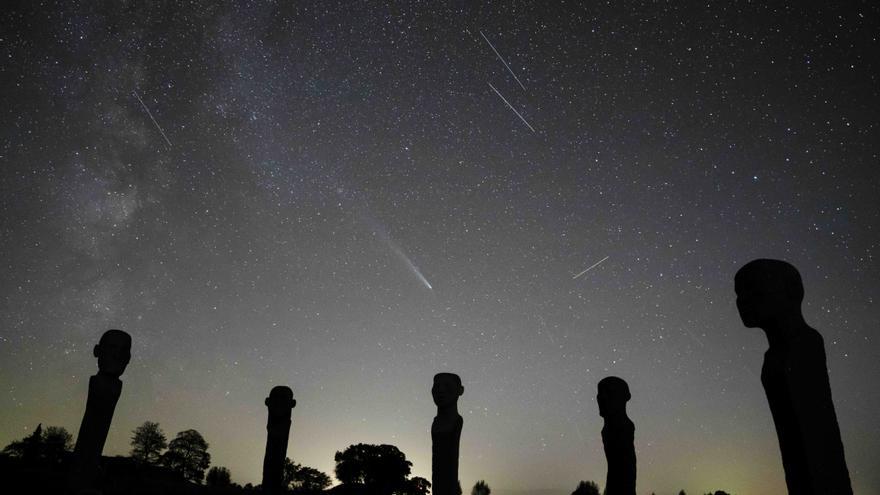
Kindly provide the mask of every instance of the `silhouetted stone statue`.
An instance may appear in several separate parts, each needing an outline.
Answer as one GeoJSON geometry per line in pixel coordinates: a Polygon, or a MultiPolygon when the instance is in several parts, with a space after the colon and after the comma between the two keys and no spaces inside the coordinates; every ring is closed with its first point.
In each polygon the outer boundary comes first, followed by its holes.
{"type": "Polygon", "coordinates": [[[93,354],[98,360],[98,373],[90,377],[88,395],[85,411],[77,437],[69,481],[70,490],[76,493],[94,493],[97,489],[100,459],[109,430],[116,405],[121,393],[122,383],[119,378],[123,373],[130,360],[131,336],[124,331],[112,329],[105,332],[101,337],[98,344],[93,348],[93,354]]]}
{"type": "Polygon", "coordinates": [[[285,493],[287,488],[283,486],[283,471],[284,461],[287,455],[288,440],[291,423],[291,413],[296,404],[292,390],[286,386],[275,386],[270,392],[269,397],[265,399],[265,404],[268,408],[267,437],[264,459],[262,485],[264,493],[271,494],[285,493]]]}
{"type": "Polygon", "coordinates": [[[434,376],[432,391],[432,396],[437,409],[437,414],[433,421],[431,429],[432,445],[432,495],[460,495],[461,491],[458,478],[459,452],[460,438],[463,425],[463,418],[458,414],[457,401],[464,391],[460,377],[456,374],[450,373],[439,373],[434,376]]]}
{"type": "Polygon", "coordinates": [[[598,390],[597,401],[600,415],[604,420],[604,425],[601,433],[607,462],[606,495],[634,495],[636,491],[636,458],[634,446],[634,424],[626,414],[626,403],[631,397],[628,385],[624,380],[618,377],[611,376],[603,379],[598,383],[598,390]]]}
{"type": "Polygon", "coordinates": [[[852,494],[851,486],[838,424],[832,399],[822,336],[804,321],[801,311],[804,289],[800,275],[795,267],[783,261],[767,259],[757,259],[740,268],[735,277],[735,286],[737,307],[744,325],[749,328],[759,327],[765,332],[770,346],[765,354],[761,377],[777,432],[788,490],[791,495],[814,494],[836,495],[852,494]]]}

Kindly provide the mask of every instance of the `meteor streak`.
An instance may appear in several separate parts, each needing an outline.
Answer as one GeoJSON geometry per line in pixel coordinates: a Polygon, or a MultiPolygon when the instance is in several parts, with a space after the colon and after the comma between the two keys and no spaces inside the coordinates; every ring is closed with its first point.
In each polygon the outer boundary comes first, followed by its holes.
{"type": "Polygon", "coordinates": [[[487,82],[489,86],[507,105],[534,134],[535,130],[526,120],[507,100],[492,84],[487,82]]]}
{"type": "Polygon", "coordinates": [[[602,259],[576,275],[573,278],[573,280],[578,278],[597,266],[602,263],[610,257],[608,256],[607,256],[602,259]]]}
{"type": "Polygon", "coordinates": [[[172,147],[172,144],[150,111],[136,91],[132,91],[132,92],[146,112],[170,148],[172,147]]]}
{"type": "Polygon", "coordinates": [[[495,53],[499,60],[501,60],[504,65],[517,82],[522,88],[525,92],[526,89],[522,83],[503,58],[486,36],[480,31],[479,31],[481,35],[495,53]]]}

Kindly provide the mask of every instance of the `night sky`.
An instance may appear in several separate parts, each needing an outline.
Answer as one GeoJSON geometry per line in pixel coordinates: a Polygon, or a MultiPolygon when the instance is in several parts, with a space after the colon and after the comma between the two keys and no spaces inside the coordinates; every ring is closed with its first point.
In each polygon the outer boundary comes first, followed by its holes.
{"type": "Polygon", "coordinates": [[[134,337],[133,350],[105,453],[127,455],[132,428],[156,420],[169,436],[193,427],[206,436],[214,465],[227,466],[238,483],[259,482],[265,438],[265,398],[273,385],[290,385],[296,396],[289,456],[332,475],[334,453],[356,442],[396,444],[413,462],[414,474],[430,478],[431,382],[435,371],[455,371],[463,377],[461,479],[466,492],[480,478],[494,489],[574,489],[579,480],[606,481],[596,396],[598,380],[616,374],[631,384],[640,493],[723,490],[740,494],[783,494],[784,480],[775,431],[759,377],[766,341],[761,330],[743,328],[734,306],[733,274],[756,257],[784,258],[799,267],[806,285],[805,317],[824,336],[833,395],[855,493],[880,493],[880,374],[878,234],[880,183],[880,8],[872,1],[810,7],[806,3],[665,2],[396,2],[83,2],[67,1],[54,5],[4,5],[0,25],[0,446],[29,434],[38,423],[78,430],[90,375],[97,371],[91,349],[104,329],[121,327],[134,337]]]}

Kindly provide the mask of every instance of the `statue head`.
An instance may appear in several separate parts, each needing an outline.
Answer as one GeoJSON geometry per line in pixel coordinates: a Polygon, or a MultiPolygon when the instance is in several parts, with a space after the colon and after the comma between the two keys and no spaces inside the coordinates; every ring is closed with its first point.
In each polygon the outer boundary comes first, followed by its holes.
{"type": "Polygon", "coordinates": [[[276,386],[271,389],[268,399],[267,397],[264,402],[270,411],[270,414],[275,412],[288,413],[292,408],[296,406],[296,400],[293,399],[293,392],[288,386],[276,386]]]}
{"type": "Polygon", "coordinates": [[[801,305],[804,295],[804,290],[801,276],[795,267],[784,261],[769,259],[756,259],[743,266],[735,275],[736,305],[744,325],[749,328],[759,327],[764,329],[793,316],[800,317],[801,305]]]}
{"type": "Polygon", "coordinates": [[[627,383],[621,378],[614,376],[609,376],[599,381],[598,386],[597,400],[600,416],[604,418],[608,415],[613,415],[621,412],[625,412],[626,403],[631,399],[630,391],[627,383]]]}
{"type": "Polygon", "coordinates": [[[130,353],[132,340],[130,335],[122,330],[110,329],[105,332],[101,337],[98,344],[93,348],[93,354],[98,360],[99,374],[112,376],[117,378],[122,375],[130,361],[131,355],[130,353]]]}
{"type": "Polygon", "coordinates": [[[435,405],[441,408],[452,406],[456,404],[459,397],[463,394],[464,390],[460,377],[457,374],[445,372],[434,375],[432,390],[432,395],[435,405]]]}

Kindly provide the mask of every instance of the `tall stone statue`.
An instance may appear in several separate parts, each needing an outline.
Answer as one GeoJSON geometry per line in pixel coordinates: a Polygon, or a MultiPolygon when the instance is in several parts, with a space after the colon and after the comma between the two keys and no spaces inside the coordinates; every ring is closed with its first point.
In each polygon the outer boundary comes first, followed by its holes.
{"type": "Polygon", "coordinates": [[[77,437],[69,481],[70,490],[74,493],[90,493],[98,488],[99,463],[112,420],[116,405],[121,393],[122,383],[119,378],[123,373],[131,358],[131,335],[121,330],[112,329],[105,332],[101,337],[98,344],[93,348],[93,355],[98,359],[98,373],[90,377],[88,395],[85,411],[77,437]]]}
{"type": "Polygon", "coordinates": [[[624,380],[618,377],[611,376],[603,379],[599,382],[597,400],[600,415],[604,420],[604,425],[601,433],[607,462],[606,495],[636,495],[636,456],[634,446],[634,425],[628,416],[626,410],[626,403],[631,397],[628,385],[624,380]]]}
{"type": "Polygon", "coordinates": [[[269,397],[265,399],[265,404],[268,408],[267,437],[264,459],[262,485],[264,493],[275,494],[285,493],[286,489],[283,485],[283,471],[284,461],[287,456],[287,452],[292,410],[296,403],[294,399],[292,390],[286,386],[275,386],[270,392],[269,397]]]}
{"type": "Polygon", "coordinates": [[[439,373],[434,376],[432,391],[432,396],[437,409],[437,414],[433,421],[431,429],[432,445],[432,495],[461,495],[458,474],[460,437],[463,425],[463,418],[458,414],[457,401],[464,391],[460,377],[456,374],[450,373],[439,373]]]}
{"type": "Polygon", "coordinates": [[[805,322],[801,310],[804,291],[801,277],[796,268],[787,262],[768,259],[758,259],[748,263],[737,272],[735,279],[736,304],[744,325],[749,328],[761,327],[768,339],[769,347],[764,356],[761,378],[776,429],[789,494],[820,494],[851,495],[852,491],[828,376],[823,337],[805,322]]]}

